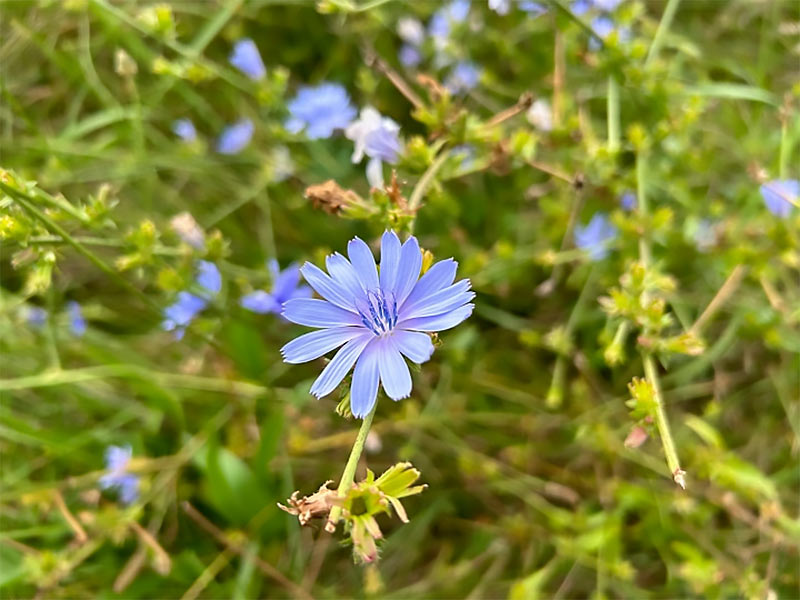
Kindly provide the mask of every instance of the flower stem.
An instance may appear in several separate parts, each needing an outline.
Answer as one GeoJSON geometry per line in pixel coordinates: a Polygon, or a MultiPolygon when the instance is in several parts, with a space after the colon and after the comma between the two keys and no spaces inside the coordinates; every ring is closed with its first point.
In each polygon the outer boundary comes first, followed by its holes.
{"type": "MultiPolygon", "coordinates": [[[[377,400],[372,409],[363,420],[341,478],[337,491],[337,496],[341,499],[353,484],[356,470],[365,443],[368,435],[377,405],[377,400]]],[[[329,532],[333,532],[339,519],[342,510],[341,506],[332,506],[325,529],[329,532]]]]}
{"type": "Polygon", "coordinates": [[[409,200],[409,210],[414,213],[419,209],[423,196],[428,186],[435,175],[442,166],[450,154],[450,149],[443,150],[437,158],[433,162],[424,173],[416,185],[409,200]]]}
{"type": "MultiPolygon", "coordinates": [[[[653,387],[656,403],[656,422],[669,469],[676,484],[685,490],[685,472],[680,467],[676,447],[671,434],[665,410],[660,382],[653,358],[651,354],[643,351],[642,356],[646,377],[653,387]]],[[[637,155],[636,164],[638,210],[645,223],[648,215],[648,201],[646,193],[646,158],[645,153],[640,151],[637,155]]],[[[652,262],[649,233],[645,231],[640,238],[639,243],[640,259],[645,268],[649,268],[652,262]]]]}
{"type": "Polygon", "coordinates": [[[645,65],[649,64],[655,57],[658,53],[664,41],[664,36],[670,27],[678,8],[681,0],[669,0],[667,4],[650,47],[646,58],[645,65]]]}
{"type": "Polygon", "coordinates": [[[620,109],[619,84],[613,75],[609,75],[608,79],[607,102],[607,132],[608,136],[607,147],[609,153],[615,153],[619,150],[620,136],[620,109]]]}
{"type": "Polygon", "coordinates": [[[672,475],[674,481],[684,490],[686,486],[685,477],[685,473],[680,466],[676,448],[671,434],[668,420],[666,414],[660,382],[658,378],[654,360],[651,354],[645,353],[643,356],[644,368],[646,377],[653,387],[656,404],[656,424],[660,435],[668,466],[672,475]]]}

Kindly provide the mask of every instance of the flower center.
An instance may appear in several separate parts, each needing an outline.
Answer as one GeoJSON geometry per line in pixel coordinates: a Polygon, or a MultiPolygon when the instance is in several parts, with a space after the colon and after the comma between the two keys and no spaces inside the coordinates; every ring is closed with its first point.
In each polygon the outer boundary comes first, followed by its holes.
{"type": "Polygon", "coordinates": [[[367,291],[367,301],[358,303],[358,311],[365,326],[378,337],[390,333],[397,322],[398,316],[396,299],[392,293],[385,293],[379,288],[367,291]]]}

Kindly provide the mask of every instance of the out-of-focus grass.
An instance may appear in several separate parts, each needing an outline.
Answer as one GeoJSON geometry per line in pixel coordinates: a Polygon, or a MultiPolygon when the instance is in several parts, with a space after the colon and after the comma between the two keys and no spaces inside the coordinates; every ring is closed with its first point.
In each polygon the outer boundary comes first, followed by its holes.
{"type": "MultiPolygon", "coordinates": [[[[315,597],[793,597],[798,594],[798,464],[800,371],[798,213],[783,222],[766,211],[757,192],[759,178],[797,177],[797,6],[792,2],[682,2],[657,54],[646,59],[666,4],[626,2],[614,17],[633,30],[631,42],[593,52],[575,18],[557,9],[534,19],[516,9],[503,18],[475,0],[468,23],[453,28],[453,51],[483,67],[482,81],[442,129],[424,126],[389,80],[365,61],[372,51],[394,66],[429,106],[427,90],[397,64],[396,20],[411,13],[425,20],[441,4],[386,2],[364,11],[321,14],[312,3],[182,1],[162,3],[72,1],[11,2],[0,5],[2,166],[74,206],[108,207],[109,215],[83,225],[52,208],[50,213],[76,240],[70,247],[53,230],[16,235],[4,221],[0,295],[2,502],[0,592],[10,597],[282,597],[309,594],[315,597]],[[358,426],[335,415],[335,398],[314,402],[306,392],[320,364],[288,368],[277,350],[301,329],[239,308],[239,294],[267,284],[264,259],[317,262],[355,235],[375,241],[385,222],[342,219],[311,208],[302,191],[329,178],[368,197],[362,166],[351,165],[352,144],[341,136],[313,142],[284,132],[285,104],[298,85],[327,79],[344,83],[359,106],[371,104],[399,122],[410,149],[398,168],[407,198],[427,167],[435,140],[475,146],[475,171],[462,176],[449,164],[430,187],[414,228],[422,244],[439,258],[455,256],[478,292],[475,316],[441,338],[442,346],[414,377],[413,397],[396,404],[381,399],[365,461],[377,473],[400,460],[412,461],[430,488],[405,502],[412,522],[380,521],[386,535],[378,565],[360,566],[317,527],[303,528],[275,506],[296,489],[311,494],[324,480],[339,478],[358,426]],[[708,347],[698,356],[673,357],[658,366],[674,440],[689,484],[684,492],[671,481],[656,430],[637,450],[623,445],[632,428],[626,384],[644,373],[634,335],[624,340],[625,361],[611,368],[603,356],[617,329],[597,303],[637,258],[645,231],[657,266],[678,283],[667,298],[675,332],[688,330],[738,267],[742,278],[701,331],[708,347]],[[221,265],[224,291],[181,342],[160,330],[160,310],[190,274],[195,254],[176,240],[168,219],[188,210],[209,235],[208,257],[221,265]],[[142,501],[127,509],[95,490],[106,445],[131,443],[142,484],[142,501]],[[610,212],[621,233],[608,260],[590,264],[562,241],[573,217],[584,224],[597,209],[610,212]],[[519,115],[479,136],[475,130],[528,91],[553,101],[557,122],[553,132],[537,132],[519,115]],[[256,85],[226,63],[231,45],[243,35],[255,39],[269,71],[266,80],[256,85]],[[229,158],[212,151],[221,128],[244,116],[257,123],[252,144],[229,158]],[[137,252],[134,235],[149,219],[161,235],[137,266],[119,273],[117,259],[137,252]],[[646,188],[650,219],[618,209],[621,193],[646,188]],[[90,325],[85,336],[70,335],[65,301],[79,300],[90,325]],[[198,127],[199,141],[184,145],[170,131],[173,120],[187,116],[198,127]],[[702,218],[715,223],[713,248],[699,252],[691,238],[702,218]],[[275,180],[276,150],[286,145],[295,166],[291,178],[275,180]],[[42,331],[27,325],[25,310],[33,304],[50,310],[51,320],[42,331]],[[227,546],[186,512],[187,501],[227,538],[227,546]],[[608,76],[619,80],[619,105],[607,103],[608,76]],[[546,403],[555,385],[563,401],[546,403]],[[618,108],[619,128],[606,126],[618,108]],[[31,289],[34,274],[46,283],[31,289]]],[[[24,221],[10,195],[2,196],[3,217],[24,221]]],[[[420,70],[442,78],[429,59],[420,70]]]]}

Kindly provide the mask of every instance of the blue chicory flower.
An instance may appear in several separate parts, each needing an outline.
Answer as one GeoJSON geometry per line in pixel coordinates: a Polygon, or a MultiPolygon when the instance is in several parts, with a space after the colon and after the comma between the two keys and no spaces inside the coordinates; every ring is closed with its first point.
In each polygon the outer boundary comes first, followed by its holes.
{"type": "Polygon", "coordinates": [[[259,80],[265,77],[266,70],[260,54],[256,45],[251,39],[245,38],[236,42],[233,50],[229,57],[230,64],[238,69],[253,80],[259,80]]]}
{"type": "Polygon", "coordinates": [[[424,363],[432,355],[434,348],[429,333],[453,328],[471,315],[474,305],[470,303],[474,296],[467,279],[454,283],[458,263],[451,259],[436,262],[420,279],[422,256],[416,237],[410,236],[402,246],[395,232],[387,231],[382,238],[379,274],[371,250],[362,240],[355,238],[348,243],[349,260],[339,253],[329,255],[326,262],[328,274],[307,261],[301,269],[302,276],[323,299],[294,299],[286,303],[283,314],[288,321],[319,329],[302,335],[280,349],[286,363],[301,363],[311,361],[337,348],[341,347],[313,384],[310,391],[318,399],[334,391],[354,365],[350,401],[352,414],[360,419],[368,415],[376,403],[379,381],[389,397],[396,401],[409,396],[412,389],[411,375],[403,356],[415,363],[424,363]]]}
{"type": "Polygon", "coordinates": [[[445,38],[449,36],[452,25],[463,22],[467,17],[470,7],[470,0],[453,0],[453,1],[436,11],[432,17],[428,25],[428,31],[430,35],[436,38],[445,38]]]}
{"type": "Polygon", "coordinates": [[[617,230],[604,213],[596,213],[586,226],[576,225],[574,233],[575,244],[579,248],[588,251],[589,255],[592,260],[600,260],[606,257],[608,253],[608,245],[617,235],[617,230]]]}
{"type": "Polygon", "coordinates": [[[46,310],[37,306],[28,306],[25,311],[25,318],[30,326],[36,329],[41,329],[47,323],[48,314],[46,310]]]}
{"type": "Polygon", "coordinates": [[[271,259],[268,263],[268,268],[271,274],[272,287],[270,292],[259,290],[243,296],[240,301],[240,305],[247,310],[261,314],[273,313],[280,314],[285,303],[294,298],[308,298],[312,296],[311,289],[307,286],[298,286],[300,278],[300,271],[296,264],[291,264],[281,272],[277,260],[271,259]]]}
{"type": "Polygon", "coordinates": [[[193,123],[190,119],[180,119],[173,122],[172,127],[172,132],[185,142],[189,143],[195,141],[197,137],[196,129],[193,123]]]}
{"type": "Polygon", "coordinates": [[[237,154],[247,146],[250,142],[254,132],[254,125],[251,119],[245,118],[225,128],[218,139],[216,148],[218,153],[229,155],[237,154]]]}
{"type": "Polygon", "coordinates": [[[290,133],[298,133],[305,128],[306,136],[310,139],[320,139],[330,137],[336,129],[345,129],[356,116],[356,112],[344,87],[338,84],[326,82],[314,87],[302,87],[287,106],[291,116],[284,125],[290,133]]]}
{"type": "Polygon", "coordinates": [[[70,332],[76,337],[80,337],[84,335],[87,329],[87,323],[85,317],[84,317],[79,303],[75,301],[70,301],[67,305],[67,312],[69,319],[70,332]]]}
{"type": "Polygon", "coordinates": [[[620,198],[620,204],[622,208],[626,211],[632,211],[636,208],[637,204],[637,197],[635,193],[631,191],[625,191],[620,198]]]}
{"type": "Polygon", "coordinates": [[[418,48],[408,44],[404,44],[399,51],[398,58],[402,65],[408,68],[412,68],[418,66],[422,60],[422,56],[418,48]]]}
{"type": "Polygon", "coordinates": [[[195,318],[201,312],[207,307],[210,300],[221,291],[221,276],[217,267],[213,263],[206,261],[197,261],[197,273],[195,282],[201,289],[198,294],[182,291],[178,294],[175,302],[164,309],[164,319],[162,323],[162,328],[167,331],[175,331],[175,338],[179,340],[183,338],[186,328],[195,318]]]}
{"type": "Polygon", "coordinates": [[[99,484],[102,489],[116,489],[123,504],[131,504],[139,498],[139,477],[128,472],[129,463],[132,457],[132,450],[130,446],[111,446],[107,447],[105,454],[105,464],[108,472],[99,479],[99,484]]]}
{"type": "Polygon", "coordinates": [[[785,218],[789,217],[793,209],[793,200],[795,204],[800,197],[800,181],[796,180],[774,180],[765,183],[760,186],[760,192],[764,202],[768,210],[775,215],[781,218],[785,218]]]}
{"type": "MultiPolygon", "coordinates": [[[[626,42],[630,40],[631,34],[630,29],[626,27],[618,28],[612,19],[605,15],[601,15],[594,18],[591,23],[591,28],[601,39],[605,40],[610,34],[616,30],[618,38],[620,42],[626,42]]],[[[589,40],[589,48],[595,52],[600,49],[600,43],[593,35],[589,40]]]]}
{"type": "Polygon", "coordinates": [[[480,72],[476,66],[470,62],[462,61],[456,65],[445,80],[445,86],[452,94],[456,94],[469,91],[478,85],[480,77],[480,72]]]}
{"type": "Polygon", "coordinates": [[[354,142],[355,147],[351,162],[356,163],[361,161],[365,154],[370,158],[367,168],[367,176],[370,186],[380,188],[383,184],[382,162],[384,161],[394,164],[401,149],[401,143],[399,139],[399,125],[388,117],[384,117],[375,109],[369,106],[362,109],[359,119],[350,123],[345,132],[346,137],[354,142]]]}

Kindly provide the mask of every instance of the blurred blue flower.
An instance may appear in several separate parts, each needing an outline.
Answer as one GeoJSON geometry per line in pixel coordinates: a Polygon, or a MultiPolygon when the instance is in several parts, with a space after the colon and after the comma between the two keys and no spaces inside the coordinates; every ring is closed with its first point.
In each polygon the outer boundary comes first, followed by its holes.
{"type": "Polygon", "coordinates": [[[71,301],[67,303],[67,312],[69,320],[70,331],[75,337],[80,337],[84,335],[87,329],[87,323],[84,317],[79,303],[75,301],[71,301]]]}
{"type": "Polygon", "coordinates": [[[488,0],[488,7],[499,15],[503,16],[509,14],[511,7],[511,0],[488,0]]]}
{"type": "Polygon", "coordinates": [[[398,34],[403,41],[412,46],[418,46],[423,43],[425,35],[425,30],[423,25],[418,19],[411,17],[403,17],[398,20],[397,31],[398,34]]]}
{"type": "Polygon", "coordinates": [[[400,63],[406,67],[411,68],[418,66],[422,60],[422,56],[419,49],[409,44],[404,44],[400,49],[398,57],[400,63]]]}
{"type": "Polygon", "coordinates": [[[270,272],[272,285],[270,292],[259,290],[241,297],[240,304],[243,308],[260,314],[273,313],[280,314],[285,303],[289,300],[295,298],[311,298],[311,289],[306,285],[299,286],[300,272],[296,264],[291,264],[281,272],[277,260],[273,259],[268,262],[268,268],[270,272]]]}
{"type": "Polygon", "coordinates": [[[536,16],[543,14],[547,12],[547,7],[539,2],[537,2],[530,0],[521,0],[518,6],[523,11],[536,16]]]}
{"type": "Polygon", "coordinates": [[[467,17],[470,7],[470,0],[454,0],[435,12],[428,25],[428,31],[431,36],[438,38],[445,38],[449,36],[452,25],[463,22],[467,17]]]}
{"type": "Polygon", "coordinates": [[[452,148],[452,155],[457,158],[461,158],[459,169],[466,170],[474,166],[475,163],[476,151],[474,146],[470,144],[461,144],[452,148]]]}
{"type": "Polygon", "coordinates": [[[205,249],[205,234],[193,216],[188,212],[183,212],[174,216],[170,221],[170,226],[183,242],[197,249],[205,249]]]}
{"type": "Polygon", "coordinates": [[[637,197],[635,193],[631,191],[625,191],[620,198],[620,204],[623,209],[627,211],[632,211],[636,208],[637,204],[637,197]]]}
{"type": "Polygon", "coordinates": [[[298,133],[305,128],[307,138],[312,139],[329,138],[336,129],[345,129],[356,116],[356,110],[352,105],[344,87],[338,84],[326,82],[314,87],[302,87],[294,98],[289,102],[288,107],[291,116],[284,125],[290,133],[298,133]]]}
{"type": "Polygon", "coordinates": [[[217,152],[228,155],[237,154],[249,144],[254,132],[254,123],[249,119],[245,118],[225,128],[218,139],[217,146],[217,152]]]}
{"type": "Polygon", "coordinates": [[[608,245],[617,235],[617,229],[609,220],[606,214],[602,213],[595,213],[588,224],[586,226],[578,225],[575,227],[574,236],[576,246],[581,249],[586,250],[592,260],[600,260],[606,257],[608,253],[608,245]]]}
{"type": "Polygon", "coordinates": [[[462,61],[456,65],[445,80],[445,86],[452,94],[456,94],[466,92],[477,86],[480,78],[480,72],[476,66],[470,62],[462,61]]]}
{"type": "Polygon", "coordinates": [[[197,137],[196,129],[193,123],[190,119],[180,119],[173,122],[172,128],[173,133],[186,142],[194,142],[197,137]]]}
{"type": "Polygon", "coordinates": [[[287,363],[303,363],[316,359],[337,348],[341,347],[313,384],[309,392],[319,398],[333,392],[355,364],[350,392],[350,407],[354,417],[363,418],[371,411],[376,401],[379,381],[389,397],[396,401],[409,396],[412,389],[411,375],[403,356],[415,363],[426,362],[435,350],[428,332],[442,331],[457,325],[472,314],[474,293],[470,291],[469,279],[454,283],[457,263],[451,259],[436,262],[420,279],[422,256],[416,237],[410,236],[403,245],[394,232],[388,231],[382,236],[380,273],[378,273],[371,249],[357,237],[348,243],[349,260],[337,252],[327,257],[327,273],[307,262],[300,270],[306,280],[323,299],[293,299],[286,303],[283,314],[289,321],[318,329],[289,342],[280,350],[287,363]]]}
{"type": "Polygon", "coordinates": [[[133,454],[130,446],[112,446],[107,447],[105,454],[105,464],[108,472],[99,479],[99,486],[105,490],[116,489],[120,500],[123,504],[130,504],[136,501],[139,496],[139,477],[128,472],[128,467],[133,454]]]}
{"type": "Polygon", "coordinates": [[[197,273],[195,281],[200,286],[209,292],[211,298],[220,292],[222,283],[221,279],[221,275],[216,265],[211,262],[201,260],[197,262],[197,273]]]}
{"type": "Polygon", "coordinates": [[[164,309],[164,319],[162,323],[162,328],[167,331],[175,331],[175,338],[179,340],[183,338],[186,328],[195,318],[201,312],[207,307],[210,300],[221,291],[221,276],[217,267],[213,263],[206,261],[198,261],[196,266],[197,272],[195,282],[201,289],[198,294],[182,291],[178,294],[175,302],[164,309]]]}
{"type": "Polygon", "coordinates": [[[25,312],[25,316],[27,321],[30,326],[36,329],[41,329],[47,323],[48,314],[46,310],[37,306],[28,306],[25,312]]]}
{"type": "MultiPolygon", "coordinates": [[[[617,28],[613,20],[609,17],[605,15],[601,15],[594,18],[591,22],[591,28],[600,38],[605,40],[612,32],[617,31],[618,40],[621,42],[626,42],[630,40],[631,34],[630,29],[626,27],[617,28]]],[[[589,40],[589,48],[594,51],[600,50],[600,43],[592,36],[589,40]]]]}
{"type": "Polygon", "coordinates": [[[346,137],[354,142],[355,147],[351,162],[356,163],[361,161],[365,154],[371,158],[367,167],[367,176],[370,186],[380,188],[383,184],[383,160],[394,165],[401,149],[401,143],[399,139],[399,125],[388,117],[382,117],[376,109],[368,106],[362,109],[359,119],[351,123],[345,131],[346,137]]]}
{"type": "Polygon", "coordinates": [[[235,43],[233,50],[229,57],[230,64],[238,69],[248,76],[251,80],[261,80],[266,74],[266,69],[263,62],[257,47],[252,39],[244,38],[235,43]]]}
{"type": "Polygon", "coordinates": [[[782,218],[787,218],[791,213],[793,208],[793,204],[797,202],[800,197],[800,181],[796,180],[775,180],[764,183],[760,187],[760,192],[768,210],[775,215],[782,218]]]}

